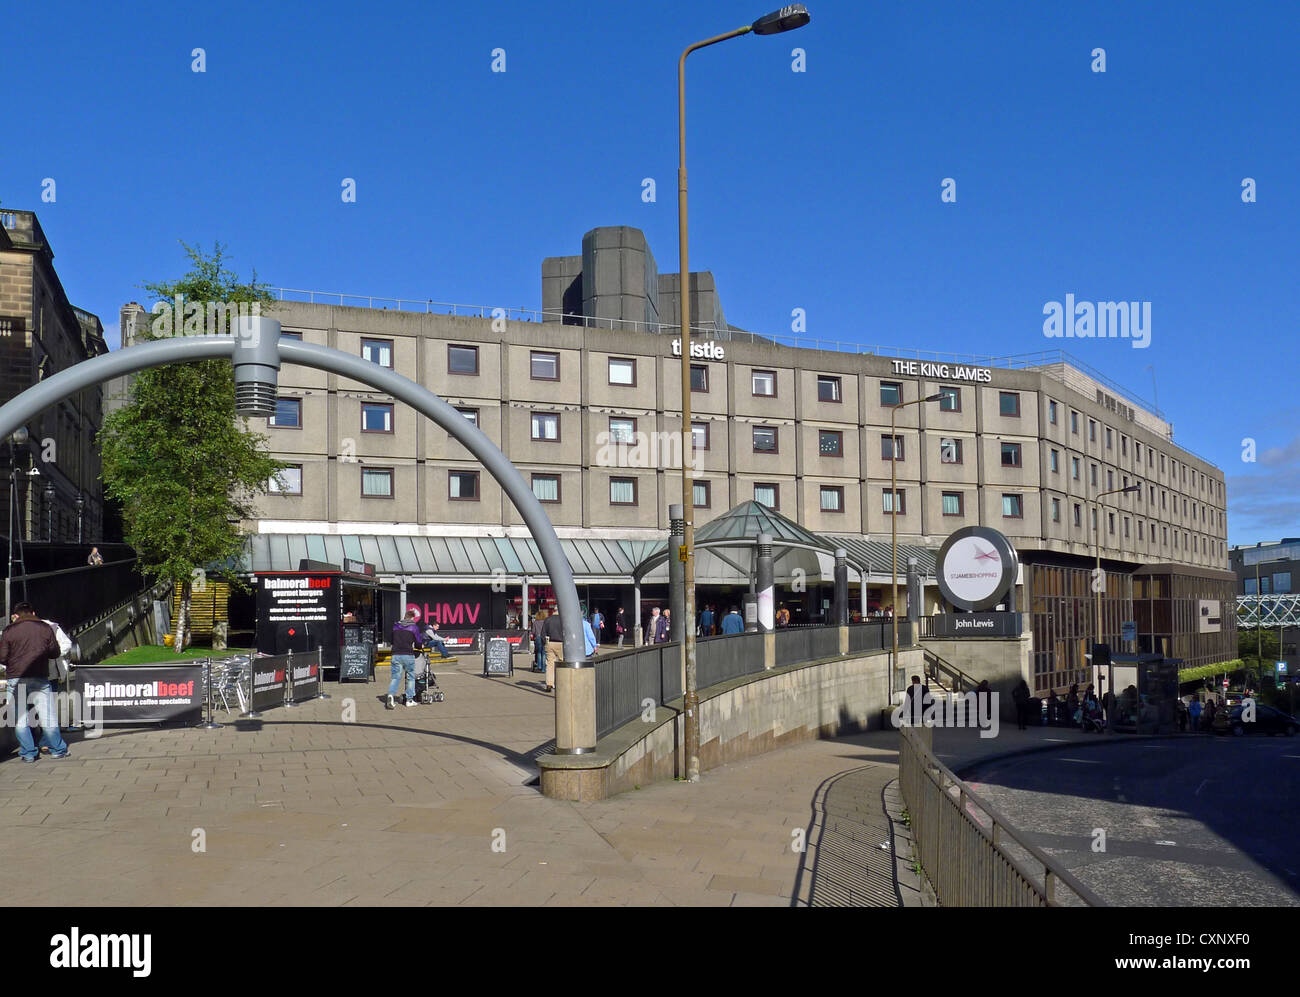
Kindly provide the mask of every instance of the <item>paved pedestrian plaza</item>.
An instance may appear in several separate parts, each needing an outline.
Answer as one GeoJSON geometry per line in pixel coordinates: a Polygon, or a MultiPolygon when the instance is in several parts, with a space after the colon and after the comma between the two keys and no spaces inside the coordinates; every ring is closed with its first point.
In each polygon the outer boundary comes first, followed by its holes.
{"type": "Polygon", "coordinates": [[[332,699],[267,712],[259,722],[216,711],[222,729],[108,729],[97,740],[70,735],[72,758],[22,766],[15,755],[0,763],[0,835],[27,841],[38,831],[44,873],[14,877],[6,890],[10,905],[912,905],[921,903],[896,785],[896,736],[892,731],[805,744],[706,772],[701,784],[661,783],[588,805],[547,799],[537,790],[535,757],[548,749],[554,726],[554,701],[527,670],[508,678],[482,678],[478,658],[466,658],[439,676],[445,703],[384,710],[385,670],[374,684],[327,685],[332,699]]]}

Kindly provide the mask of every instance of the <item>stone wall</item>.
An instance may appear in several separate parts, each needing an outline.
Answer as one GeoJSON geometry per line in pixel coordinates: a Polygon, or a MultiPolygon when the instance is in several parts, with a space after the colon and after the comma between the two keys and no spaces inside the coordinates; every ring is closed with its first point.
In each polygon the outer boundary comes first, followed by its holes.
{"type": "MultiPolygon", "coordinates": [[[[872,652],[864,655],[828,659],[779,668],[702,690],[700,710],[701,768],[705,770],[792,744],[823,737],[840,736],[881,727],[883,710],[889,706],[887,652],[872,652]]],[[[554,798],[585,801],[602,799],[647,784],[682,776],[684,732],[679,700],[658,710],[651,724],[636,720],[599,741],[595,754],[576,756],[545,756],[540,759],[542,792],[554,798]]],[[[922,669],[920,649],[901,650],[899,665],[909,672],[922,669]]]]}

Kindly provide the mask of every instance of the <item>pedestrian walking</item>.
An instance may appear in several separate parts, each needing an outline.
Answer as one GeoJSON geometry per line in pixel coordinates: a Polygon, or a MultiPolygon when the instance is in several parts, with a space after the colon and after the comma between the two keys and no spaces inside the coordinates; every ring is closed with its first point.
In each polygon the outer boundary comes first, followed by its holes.
{"type": "Polygon", "coordinates": [[[714,615],[711,605],[706,605],[700,615],[700,623],[698,632],[700,636],[706,637],[711,636],[714,622],[714,615]]]}
{"type": "Polygon", "coordinates": [[[625,638],[627,633],[626,622],[626,618],[624,608],[620,606],[616,613],[614,624],[617,641],[617,646],[621,649],[624,645],[625,638]]]}
{"type": "Polygon", "coordinates": [[[401,621],[394,625],[392,633],[392,651],[390,669],[390,680],[385,707],[389,710],[395,709],[395,698],[402,690],[403,673],[405,673],[405,691],[404,702],[407,707],[416,706],[415,677],[415,654],[421,640],[419,629],[415,621],[416,613],[409,609],[401,621]]]}
{"type": "Polygon", "coordinates": [[[1030,698],[1030,690],[1026,681],[1022,677],[1012,691],[1012,697],[1015,705],[1019,730],[1027,730],[1028,708],[1028,702],[1030,698]]]}
{"type": "Polygon", "coordinates": [[[1199,697],[1193,697],[1188,707],[1188,711],[1190,726],[1193,733],[1197,732],[1200,728],[1200,724],[1203,708],[1199,697]]]}
{"type": "Polygon", "coordinates": [[[27,602],[20,602],[14,607],[13,616],[17,618],[0,634],[0,664],[5,664],[9,690],[15,715],[15,731],[23,763],[36,763],[41,753],[31,733],[30,710],[33,706],[42,731],[41,744],[49,750],[49,758],[58,760],[68,757],[69,749],[60,732],[53,688],[49,674],[51,660],[60,658],[60,648],[53,629],[38,617],[33,606],[27,602]]]}
{"type": "Polygon", "coordinates": [[[97,546],[93,546],[91,551],[87,559],[87,564],[90,566],[103,566],[104,560],[101,554],[98,550],[97,546]]]}
{"type": "Polygon", "coordinates": [[[775,621],[778,628],[788,628],[790,620],[790,613],[783,602],[777,612],[775,621]]]}
{"type": "Polygon", "coordinates": [[[547,692],[554,692],[555,672],[556,664],[562,659],[564,635],[561,618],[558,612],[553,612],[547,618],[544,625],[545,645],[545,686],[547,692]]]}
{"type": "Polygon", "coordinates": [[[730,611],[724,618],[722,624],[722,632],[724,635],[744,633],[744,622],[736,607],[733,606],[730,611]]]}
{"type": "Polygon", "coordinates": [[[592,619],[591,623],[597,644],[603,643],[603,630],[605,626],[605,619],[601,611],[598,608],[592,615],[592,619]]]}
{"type": "Polygon", "coordinates": [[[654,606],[652,610],[647,626],[644,632],[644,644],[649,645],[657,642],[657,635],[659,630],[660,610],[658,606],[654,606]]]}
{"type": "Polygon", "coordinates": [[[589,657],[593,655],[596,651],[598,646],[594,629],[589,621],[583,618],[584,642],[584,648],[585,654],[589,657]]]}
{"type": "Polygon", "coordinates": [[[533,672],[546,672],[546,610],[539,609],[533,619],[533,672]]]}
{"type": "Polygon", "coordinates": [[[903,715],[908,726],[922,726],[924,722],[924,710],[933,700],[928,686],[922,684],[920,675],[912,675],[911,682],[906,691],[903,715]]]}
{"type": "Polygon", "coordinates": [[[659,626],[659,633],[655,643],[667,643],[671,638],[671,609],[665,609],[660,617],[659,626]]]}

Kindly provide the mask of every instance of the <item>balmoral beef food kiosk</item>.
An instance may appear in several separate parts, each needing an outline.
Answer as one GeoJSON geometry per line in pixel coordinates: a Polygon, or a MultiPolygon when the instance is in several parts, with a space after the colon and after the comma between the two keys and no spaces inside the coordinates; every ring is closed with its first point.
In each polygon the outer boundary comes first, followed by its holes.
{"type": "Polygon", "coordinates": [[[296,572],[256,572],[256,645],[259,652],[270,654],[301,653],[321,649],[322,676],[337,675],[344,645],[370,644],[373,650],[378,638],[378,588],[374,565],[348,559],[342,567],[324,562],[302,559],[296,572]]]}

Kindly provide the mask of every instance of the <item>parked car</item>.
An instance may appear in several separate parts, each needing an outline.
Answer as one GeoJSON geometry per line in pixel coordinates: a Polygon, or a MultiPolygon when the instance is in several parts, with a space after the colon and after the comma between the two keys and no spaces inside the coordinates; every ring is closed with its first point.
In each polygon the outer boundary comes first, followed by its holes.
{"type": "Polygon", "coordinates": [[[1213,727],[1215,733],[1225,734],[1230,732],[1235,736],[1242,736],[1248,733],[1296,735],[1300,730],[1300,720],[1272,707],[1256,703],[1253,722],[1242,719],[1246,709],[1241,705],[1221,710],[1216,714],[1213,727]]]}

